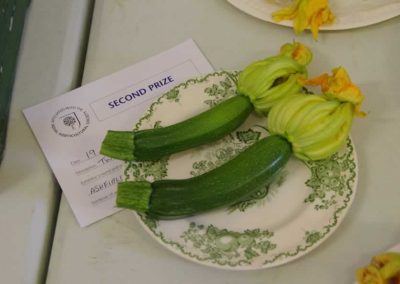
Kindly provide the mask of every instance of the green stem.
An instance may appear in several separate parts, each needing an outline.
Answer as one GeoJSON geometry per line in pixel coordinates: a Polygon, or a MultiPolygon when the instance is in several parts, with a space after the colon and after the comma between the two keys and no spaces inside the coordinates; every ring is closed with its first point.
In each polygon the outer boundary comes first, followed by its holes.
{"type": "Polygon", "coordinates": [[[127,161],[133,160],[135,159],[134,152],[134,131],[115,131],[109,130],[107,134],[102,143],[100,151],[100,154],[116,159],[127,161]]]}
{"type": "Polygon", "coordinates": [[[152,188],[150,183],[146,181],[129,181],[125,182],[118,183],[116,203],[117,207],[122,208],[132,209],[138,212],[146,212],[149,208],[150,197],[152,192],[152,188]]]}

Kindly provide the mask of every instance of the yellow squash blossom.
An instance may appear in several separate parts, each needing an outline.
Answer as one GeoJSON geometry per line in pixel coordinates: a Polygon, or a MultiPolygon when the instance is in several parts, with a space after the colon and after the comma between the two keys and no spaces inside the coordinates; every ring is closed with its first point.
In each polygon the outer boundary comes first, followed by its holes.
{"type": "Polygon", "coordinates": [[[271,109],[268,119],[268,128],[272,134],[277,134],[286,138],[292,145],[292,149],[295,156],[303,160],[318,160],[327,158],[339,150],[345,143],[348,137],[354,115],[359,116],[366,115],[359,110],[364,97],[359,88],[352,83],[344,68],[340,67],[333,70],[333,75],[325,74],[314,79],[298,79],[300,83],[311,85],[321,85],[322,95],[317,95],[297,94],[285,97],[275,104],[271,109]]]}
{"type": "Polygon", "coordinates": [[[276,134],[284,137],[291,143],[293,152],[296,157],[302,160],[321,160],[329,157],[339,150],[345,144],[352,124],[354,109],[351,103],[345,102],[341,102],[335,99],[330,99],[323,95],[296,94],[286,97],[274,105],[271,109],[268,118],[268,128],[271,134],[276,134]]]}
{"type": "Polygon", "coordinates": [[[318,38],[319,27],[324,24],[329,24],[334,22],[335,17],[329,6],[328,0],[293,0],[293,3],[273,13],[272,17],[274,21],[279,22],[283,20],[293,20],[293,25],[294,31],[298,34],[302,32],[307,28],[311,29],[314,39],[318,38]]]}
{"type": "Polygon", "coordinates": [[[355,108],[355,115],[362,117],[366,116],[365,112],[361,111],[361,105],[364,99],[364,96],[359,88],[354,84],[352,82],[346,70],[342,67],[337,67],[332,70],[332,75],[326,74],[326,73],[314,78],[302,81],[303,85],[316,86],[320,86],[322,91],[327,97],[338,100],[342,102],[349,102],[353,104],[355,108]]]}
{"type": "Polygon", "coordinates": [[[396,284],[400,283],[400,254],[398,253],[389,252],[379,255],[373,257],[370,264],[368,266],[358,269],[356,274],[358,283],[361,284],[396,284]]]}

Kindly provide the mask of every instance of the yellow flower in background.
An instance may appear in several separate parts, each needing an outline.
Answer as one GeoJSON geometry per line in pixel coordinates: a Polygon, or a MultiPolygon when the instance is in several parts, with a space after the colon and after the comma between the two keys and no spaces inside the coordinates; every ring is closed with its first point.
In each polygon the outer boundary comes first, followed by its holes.
{"type": "Polygon", "coordinates": [[[368,266],[358,269],[356,273],[358,284],[389,284],[393,283],[395,284],[400,283],[400,254],[398,253],[391,252],[378,255],[373,257],[370,264],[368,266]]]}
{"type": "Polygon", "coordinates": [[[318,38],[319,27],[324,24],[329,24],[334,22],[335,17],[329,6],[328,0],[294,0],[293,3],[273,13],[272,17],[274,21],[279,22],[283,20],[293,20],[293,25],[294,31],[298,34],[302,33],[306,28],[310,28],[314,39],[318,38]]]}
{"type": "Polygon", "coordinates": [[[359,269],[356,274],[358,284],[387,284],[387,283],[382,277],[379,272],[379,271],[376,267],[372,266],[369,266],[362,269],[359,269]]]}
{"type": "Polygon", "coordinates": [[[303,85],[314,86],[320,86],[322,91],[327,97],[338,100],[342,102],[348,102],[352,103],[355,107],[355,115],[362,117],[366,116],[365,112],[361,111],[361,105],[364,99],[364,96],[361,91],[351,80],[346,70],[342,67],[337,67],[332,70],[332,75],[323,74],[315,78],[310,79],[302,81],[303,85]]]}

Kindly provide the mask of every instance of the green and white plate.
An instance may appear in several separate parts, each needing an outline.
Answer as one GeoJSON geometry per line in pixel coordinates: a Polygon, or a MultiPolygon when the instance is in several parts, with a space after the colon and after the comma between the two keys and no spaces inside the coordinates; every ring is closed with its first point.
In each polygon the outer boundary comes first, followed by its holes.
{"type": "MultiPolygon", "coordinates": [[[[334,24],[320,26],[320,30],[344,30],[362,27],[378,23],[400,15],[400,2],[397,0],[330,0],[329,2],[332,10],[336,17],[334,24]]],[[[265,21],[284,26],[292,27],[294,22],[287,20],[278,23],[273,20],[271,14],[282,7],[293,1],[290,0],[226,0],[231,4],[238,9],[252,16],[265,21]]]]}
{"type": "MultiPolygon", "coordinates": [[[[349,138],[346,147],[329,159],[321,161],[304,163],[293,157],[272,184],[255,193],[252,197],[227,207],[192,217],[176,220],[158,221],[143,215],[137,215],[145,229],[160,243],[177,254],[195,262],[221,268],[240,270],[247,270],[265,268],[280,265],[301,257],[322,243],[339,226],[354,198],[357,180],[357,164],[354,146],[349,138]]],[[[266,118],[253,114],[237,131],[214,143],[173,155],[156,162],[132,162],[126,164],[125,173],[126,180],[146,180],[151,181],[163,178],[186,178],[204,173],[226,162],[247,147],[268,134],[266,127],[266,118]]],[[[138,123],[135,129],[142,129],[165,126],[181,121],[209,108],[227,98],[235,95],[235,81],[238,73],[217,72],[198,79],[193,79],[177,86],[154,102],[138,123]]]]}

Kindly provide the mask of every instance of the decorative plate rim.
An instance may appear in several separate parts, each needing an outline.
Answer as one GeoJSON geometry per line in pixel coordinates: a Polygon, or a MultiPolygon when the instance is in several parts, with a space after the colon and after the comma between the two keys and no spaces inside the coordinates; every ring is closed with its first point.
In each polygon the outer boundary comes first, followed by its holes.
{"type": "MultiPolygon", "coordinates": [[[[207,266],[227,270],[245,271],[265,269],[279,266],[298,259],[317,248],[333,234],[343,221],[355,198],[357,190],[359,173],[358,158],[353,141],[350,136],[347,143],[351,150],[350,154],[354,163],[354,175],[349,179],[353,183],[345,185],[349,191],[345,196],[342,207],[337,208],[330,214],[329,223],[323,227],[323,235],[316,241],[304,246],[297,246],[295,250],[291,251],[283,252],[275,256],[273,260],[261,265],[251,265],[242,266],[239,264],[233,265],[229,263],[222,264],[203,260],[189,251],[184,251],[184,246],[174,241],[166,239],[162,232],[158,233],[148,226],[145,221],[146,216],[136,213],[134,213],[141,226],[160,244],[177,255],[185,259],[207,266]]],[[[233,78],[238,71],[217,71],[201,77],[190,79],[172,88],[171,91],[182,88],[186,88],[191,84],[201,83],[214,76],[220,76],[224,75],[233,78]]],[[[166,94],[164,94],[152,103],[148,110],[140,119],[135,126],[137,130],[141,125],[149,116],[153,111],[155,106],[161,103],[166,94]]],[[[129,176],[126,172],[128,168],[125,168],[125,176],[129,176]]]]}

